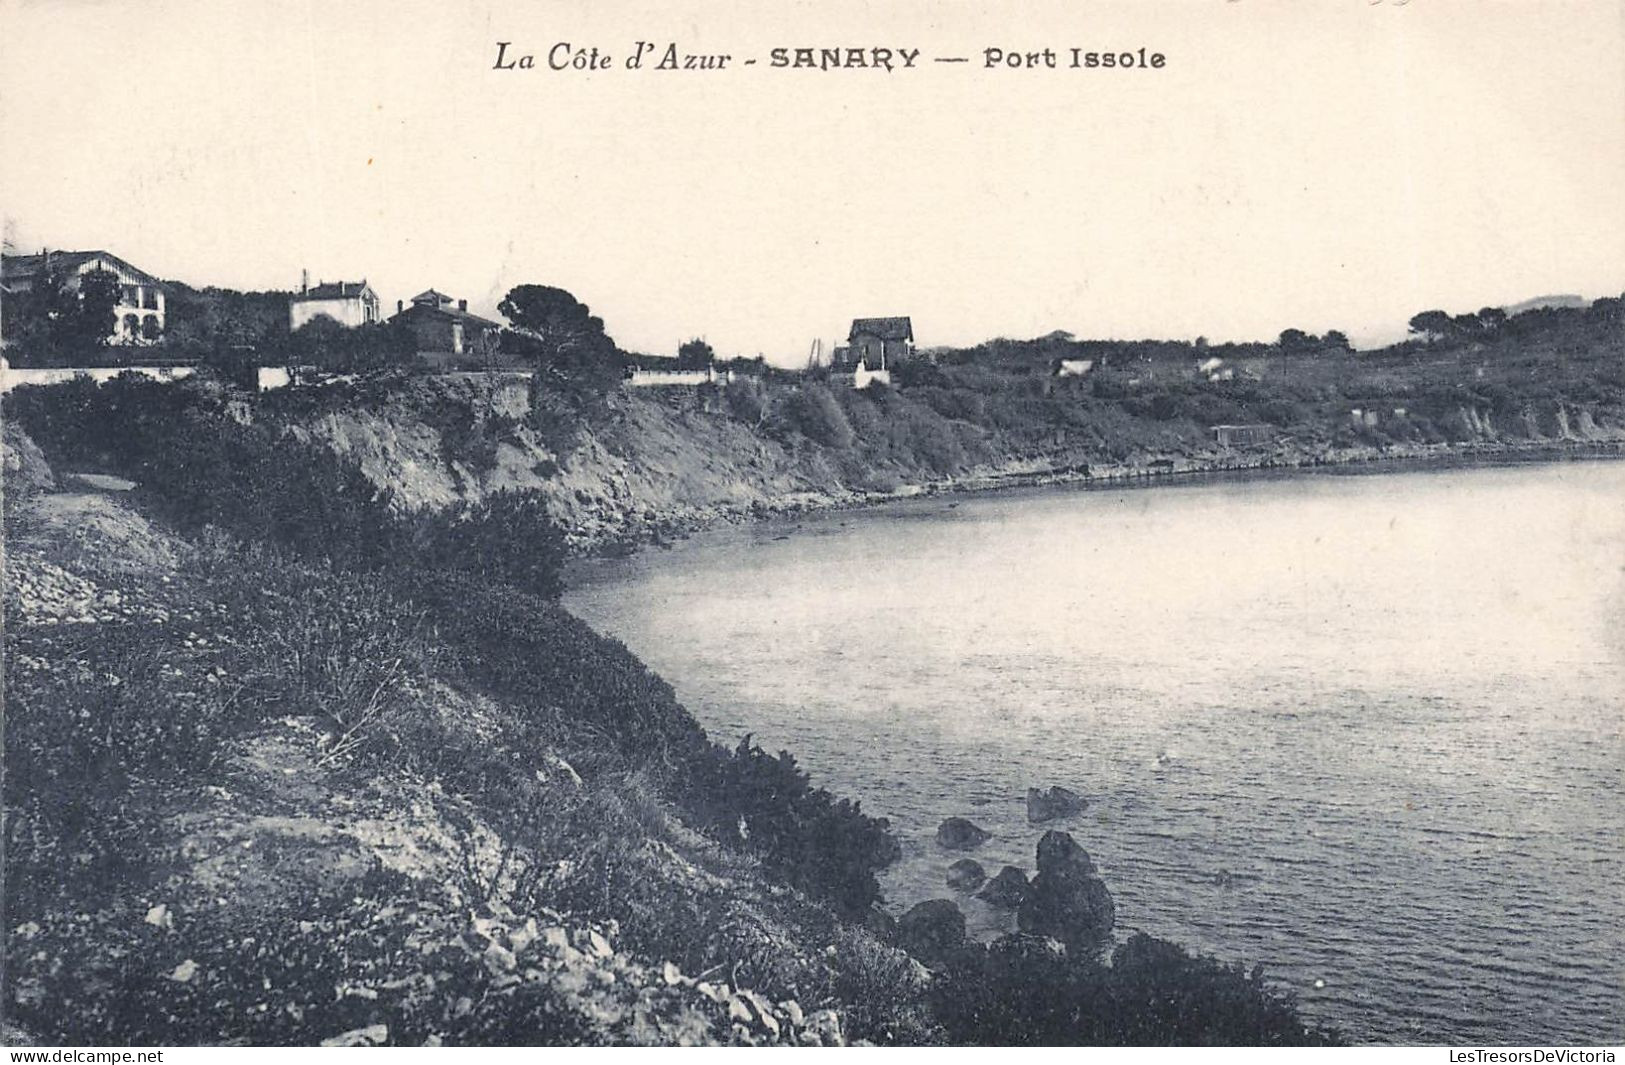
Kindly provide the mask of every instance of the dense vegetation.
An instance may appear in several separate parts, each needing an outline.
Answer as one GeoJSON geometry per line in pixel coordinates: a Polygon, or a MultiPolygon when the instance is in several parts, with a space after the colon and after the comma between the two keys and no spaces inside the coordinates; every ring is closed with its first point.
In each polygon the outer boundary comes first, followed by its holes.
{"type": "Polygon", "coordinates": [[[118,276],[106,270],[89,270],[71,287],[65,271],[55,268],[43,272],[26,291],[8,292],[0,307],[0,334],[21,349],[38,353],[37,365],[94,365],[106,347],[107,340],[117,325],[115,310],[119,297],[118,276]]]}

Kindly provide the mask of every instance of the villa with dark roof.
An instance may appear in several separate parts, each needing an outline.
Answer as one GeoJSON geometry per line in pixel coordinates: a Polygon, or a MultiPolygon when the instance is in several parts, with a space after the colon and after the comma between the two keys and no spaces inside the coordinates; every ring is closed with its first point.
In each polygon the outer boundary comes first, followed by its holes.
{"type": "Polygon", "coordinates": [[[451,362],[461,360],[479,360],[494,356],[501,327],[498,323],[469,312],[466,299],[454,299],[431,289],[412,297],[409,307],[398,301],[396,314],[390,321],[406,325],[415,336],[419,356],[451,362]]]}
{"type": "Polygon", "coordinates": [[[290,298],[289,309],[289,330],[297,330],[316,318],[325,316],[346,327],[374,324],[381,320],[378,296],[365,279],[358,282],[322,282],[312,287],[306,278],[301,285],[301,291],[290,298]]]}
{"type": "Polygon", "coordinates": [[[31,291],[44,276],[53,275],[59,277],[64,288],[76,292],[84,276],[97,271],[112,273],[118,280],[119,299],[114,309],[115,325],[108,342],[116,344],[144,344],[156,342],[162,335],[165,325],[165,298],[167,287],[161,280],[104,250],[76,251],[46,251],[30,255],[0,254],[0,291],[9,296],[31,291]]]}
{"type": "Polygon", "coordinates": [[[841,368],[862,368],[872,371],[889,370],[895,361],[905,360],[913,354],[914,344],[911,319],[907,316],[855,319],[852,323],[845,348],[840,350],[847,365],[841,368]]]}

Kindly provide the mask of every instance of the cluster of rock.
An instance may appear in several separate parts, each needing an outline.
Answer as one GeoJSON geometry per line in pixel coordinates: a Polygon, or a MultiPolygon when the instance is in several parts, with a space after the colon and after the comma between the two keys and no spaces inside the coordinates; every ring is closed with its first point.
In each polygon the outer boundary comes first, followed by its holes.
{"type": "MultiPolygon", "coordinates": [[[[1075,910],[1096,913],[1111,903],[1103,883],[1094,877],[1094,867],[1087,854],[1065,833],[1049,832],[1039,846],[1039,875],[1045,885],[1041,902],[1031,918],[1036,927],[1050,927],[1042,914],[1075,910]],[[1076,850],[1069,852],[1060,840],[1076,850]],[[1044,876],[1047,865],[1051,875],[1044,876]]],[[[971,893],[994,906],[1007,909],[1025,908],[1037,893],[1038,878],[1031,882],[1020,867],[1006,865],[991,880],[981,863],[967,857],[954,862],[947,871],[947,885],[958,892],[971,893]]],[[[1025,800],[1028,823],[1037,824],[1078,815],[1088,807],[1086,798],[1062,786],[1052,786],[1047,789],[1029,788],[1025,800]]],[[[940,823],[935,837],[940,847],[953,850],[973,849],[991,838],[991,833],[963,817],[951,817],[940,823]]]]}
{"type": "MultiPolygon", "coordinates": [[[[1062,786],[1052,786],[1047,789],[1029,788],[1025,798],[1027,818],[1032,825],[1075,816],[1087,808],[1088,802],[1083,796],[1062,786]]],[[[945,819],[938,827],[936,837],[937,844],[947,849],[962,850],[975,848],[991,838],[991,833],[965,818],[956,816],[945,819]]]]}
{"type": "Polygon", "coordinates": [[[139,617],[167,621],[163,612],[143,608],[119,590],[106,588],[40,558],[18,551],[13,556],[5,594],[7,612],[15,623],[43,626],[116,622],[139,617]]]}
{"type": "MultiPolygon", "coordinates": [[[[1115,923],[1115,904],[1089,854],[1067,832],[1049,829],[1036,845],[1037,874],[1030,879],[1020,867],[1006,865],[990,879],[982,865],[969,857],[954,862],[947,873],[948,886],[999,908],[1016,911],[1018,928],[1023,934],[1055,940],[1073,952],[1092,952],[1108,940],[1115,923]]],[[[965,918],[956,903],[948,899],[931,899],[913,906],[897,923],[899,944],[927,964],[942,962],[966,944],[965,918]]],[[[969,838],[960,831],[952,838],[969,838]]]]}
{"type": "Polygon", "coordinates": [[[1088,854],[1068,833],[1051,830],[1039,842],[1036,856],[1037,872],[1017,910],[1018,926],[1022,932],[1056,939],[1072,950],[1092,948],[1105,941],[1115,924],[1115,906],[1112,898],[1088,854]]]}
{"type": "Polygon", "coordinates": [[[657,967],[645,965],[614,947],[615,925],[572,928],[510,918],[474,919],[471,934],[484,944],[482,960],[499,988],[505,983],[544,982],[570,999],[579,1015],[601,1033],[603,1041],[663,1045],[700,1045],[704,1044],[834,1046],[846,1045],[838,1013],[829,1009],[806,1011],[794,1000],[773,1001],[751,989],[690,977],[669,960],[657,967]]]}

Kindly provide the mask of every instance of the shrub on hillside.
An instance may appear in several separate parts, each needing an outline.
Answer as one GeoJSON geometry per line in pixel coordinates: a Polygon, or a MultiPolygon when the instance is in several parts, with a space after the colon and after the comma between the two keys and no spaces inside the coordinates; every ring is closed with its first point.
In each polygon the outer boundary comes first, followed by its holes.
{"type": "Polygon", "coordinates": [[[553,726],[563,722],[572,741],[565,755],[584,773],[644,764],[679,764],[707,746],[703,732],[669,687],[619,643],[597,635],[588,626],[548,600],[466,574],[434,570],[402,571],[397,588],[425,612],[447,654],[444,666],[476,688],[524,710],[523,716],[539,728],[533,748],[558,741],[553,726]]]}
{"type": "Polygon", "coordinates": [[[1298,1018],[1293,1000],[1264,986],[1257,969],[1251,978],[1238,967],[1194,956],[1174,944],[1137,933],[1115,949],[1109,968],[1090,958],[1073,958],[1032,937],[1008,936],[986,947],[959,951],[932,987],[934,1011],[952,1042],[1003,1045],[1096,1045],[1100,1046],[1213,1045],[1271,1046],[1336,1044],[1337,1035],[1309,1028],[1298,1018]]]}
{"type": "Polygon", "coordinates": [[[252,582],[220,581],[216,592],[259,636],[253,649],[236,666],[256,699],[269,712],[292,713],[317,719],[326,730],[321,761],[334,763],[369,748],[376,750],[390,746],[393,722],[422,692],[431,649],[421,613],[394,599],[377,579],[365,575],[289,566],[262,566],[252,582]]]}
{"type": "Polygon", "coordinates": [[[886,821],[863,814],[858,804],[814,787],[788,751],[771,756],[746,738],[731,752],[715,746],[691,764],[683,782],[685,803],[711,832],[759,855],[769,869],[813,895],[831,901],[839,911],[850,916],[863,914],[881,897],[875,873],[900,855],[886,821]]]}
{"type": "Polygon", "coordinates": [[[728,382],[724,389],[724,395],[730,413],[737,419],[754,427],[760,427],[768,416],[769,404],[766,388],[760,381],[753,378],[741,378],[728,382]]]}
{"type": "Polygon", "coordinates": [[[782,433],[797,433],[823,446],[840,449],[851,447],[857,437],[841,407],[825,386],[814,383],[806,383],[790,394],[775,412],[776,420],[782,433]]]}
{"type": "Polygon", "coordinates": [[[184,622],[129,622],[94,625],[12,626],[6,637],[4,828],[7,845],[6,903],[14,922],[42,910],[53,896],[105,891],[119,884],[122,868],[140,858],[141,825],[128,824],[120,812],[130,789],[190,780],[211,770],[245,711],[234,684],[216,670],[218,644],[207,649],[187,635],[184,622]]]}
{"type": "Polygon", "coordinates": [[[507,584],[528,594],[556,600],[562,592],[561,571],[567,554],[563,535],[548,516],[544,500],[538,495],[505,490],[490,494],[480,501],[441,511],[421,511],[402,518],[407,556],[415,566],[464,573],[482,580],[507,584]]]}

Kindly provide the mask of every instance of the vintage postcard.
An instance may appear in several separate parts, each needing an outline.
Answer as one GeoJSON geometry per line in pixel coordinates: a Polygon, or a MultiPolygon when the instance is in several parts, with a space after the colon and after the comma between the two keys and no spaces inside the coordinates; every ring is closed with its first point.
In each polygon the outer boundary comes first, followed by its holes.
{"type": "Polygon", "coordinates": [[[1136,3],[790,2],[7,0],[0,1],[0,420],[3,424],[4,1039],[17,1060],[154,1062],[195,1047],[977,1046],[1450,1048],[1450,1061],[1614,1061],[1625,1015],[1625,17],[1617,0],[1150,0],[1136,3]]]}

